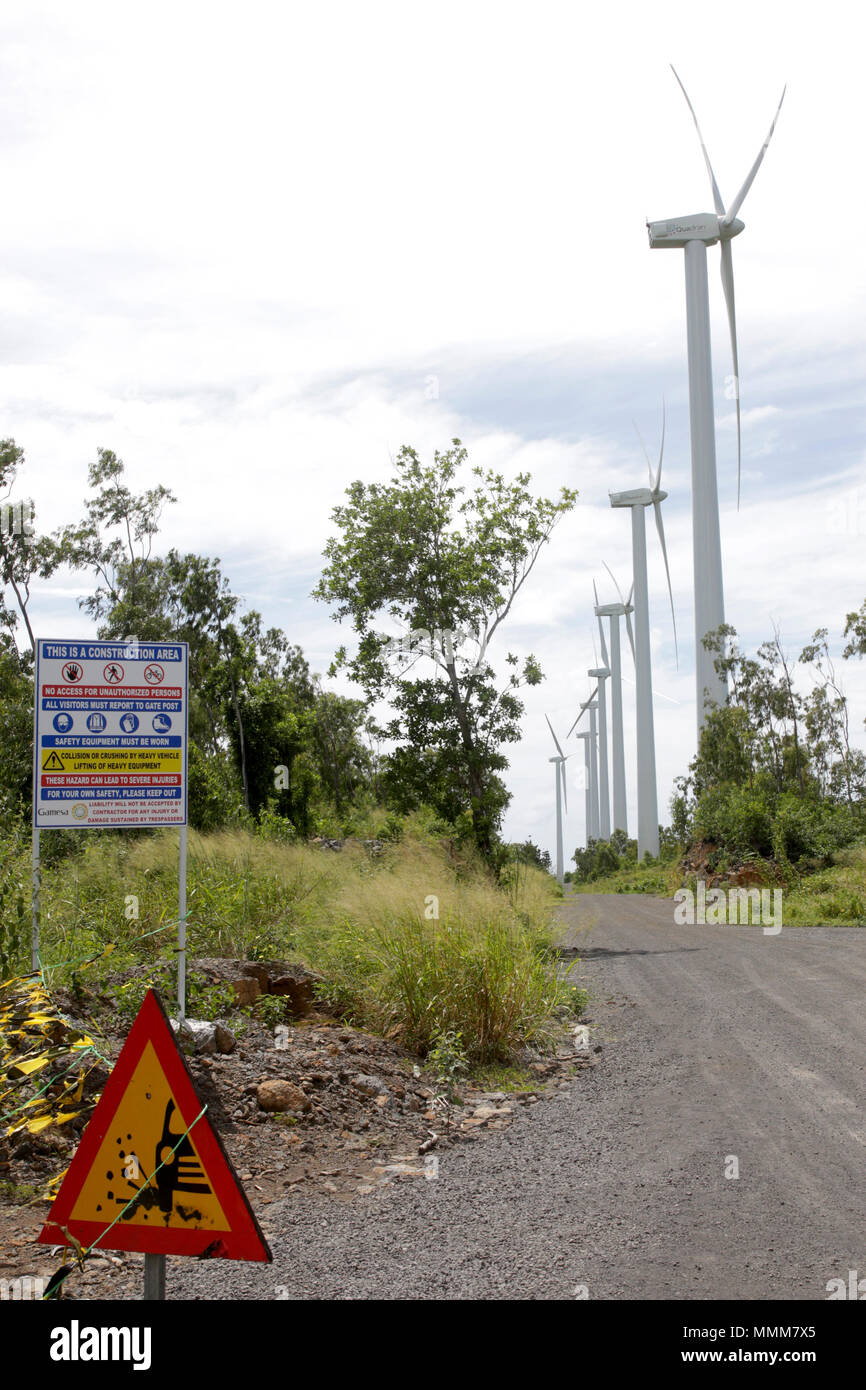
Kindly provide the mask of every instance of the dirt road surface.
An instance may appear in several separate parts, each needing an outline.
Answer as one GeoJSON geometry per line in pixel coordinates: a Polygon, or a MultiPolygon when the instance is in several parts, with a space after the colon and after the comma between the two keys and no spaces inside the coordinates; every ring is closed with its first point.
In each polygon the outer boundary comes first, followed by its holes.
{"type": "Polygon", "coordinates": [[[756,927],[675,926],[672,902],[634,896],[571,897],[562,907],[563,944],[580,950],[579,979],[591,989],[591,1035],[599,1063],[517,1118],[509,1130],[443,1154],[437,1180],[411,1179],[348,1203],[296,1192],[261,1213],[276,1258],[271,1267],[170,1261],[171,1297],[242,1299],[572,1299],[827,1299],[827,1281],[866,1269],[866,930],[797,927],[769,937],[756,927]]]}

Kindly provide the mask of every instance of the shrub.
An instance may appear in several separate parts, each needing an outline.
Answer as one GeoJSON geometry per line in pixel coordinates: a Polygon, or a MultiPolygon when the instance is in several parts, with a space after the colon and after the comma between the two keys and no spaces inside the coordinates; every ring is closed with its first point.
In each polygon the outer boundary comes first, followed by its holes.
{"type": "Polygon", "coordinates": [[[698,839],[711,841],[722,847],[742,855],[756,854],[768,858],[773,849],[773,807],[768,794],[760,787],[721,785],[706,789],[698,799],[695,814],[695,835],[698,839]]]}

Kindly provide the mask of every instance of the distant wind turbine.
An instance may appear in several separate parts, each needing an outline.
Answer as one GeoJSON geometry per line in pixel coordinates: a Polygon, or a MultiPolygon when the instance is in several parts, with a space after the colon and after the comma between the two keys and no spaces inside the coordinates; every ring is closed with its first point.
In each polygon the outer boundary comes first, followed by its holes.
{"type": "Polygon", "coordinates": [[[583,740],[584,744],[585,797],[585,835],[586,847],[588,848],[591,835],[592,807],[592,786],[590,745],[592,736],[589,730],[576,734],[577,738],[583,740]]]}
{"type": "MultiPolygon", "coordinates": [[[[636,696],[638,793],[638,856],[641,861],[647,850],[654,858],[659,854],[658,816],[650,650],[645,511],[648,506],[653,507],[668,583],[672,616],[674,610],[661,507],[668,494],[660,489],[665,430],[663,413],[661,446],[655,479],[649,465],[650,487],[610,495],[611,507],[630,508],[632,521],[636,696]]],[[[676,646],[676,630],[674,621],[674,637],[676,646]]]]}
{"type": "Polygon", "coordinates": [[[703,647],[703,637],[724,623],[724,602],[719,519],[706,248],[720,242],[721,276],[727,311],[733,362],[733,384],[736,407],[738,458],[738,508],[741,482],[741,431],[739,374],[731,239],[745,228],[737,215],[767,150],[784,98],[784,91],[766,139],[746,179],[730,206],[725,208],[692,103],[676,70],[672,68],[689,108],[699,138],[712,189],[716,215],[706,213],[647,223],[650,248],[678,247],[685,251],[686,302],[691,448],[697,716],[699,735],[706,717],[705,700],[718,705],[726,703],[727,685],[715,670],[714,655],[703,647]]]}
{"type": "Polygon", "coordinates": [[[548,717],[545,715],[552,736],[557,750],[557,756],[548,760],[556,765],[556,781],[555,785],[556,805],[556,877],[561,885],[564,881],[562,807],[564,801],[564,807],[567,814],[567,792],[564,765],[570,755],[564,754],[548,717]]]}
{"type": "Polygon", "coordinates": [[[620,629],[620,618],[624,617],[630,646],[634,657],[634,640],[631,622],[633,584],[628,596],[624,599],[613,574],[605,562],[605,566],[617,591],[620,603],[599,605],[597,589],[593,581],[596,604],[595,611],[602,639],[604,659],[611,671],[611,704],[612,786],[613,830],[628,831],[625,771],[623,722],[620,629]],[[604,645],[602,617],[609,619],[610,649],[609,658],[604,645]]]}
{"type": "Polygon", "coordinates": [[[589,754],[588,781],[589,798],[588,805],[589,815],[587,833],[593,840],[601,839],[600,826],[599,774],[598,743],[598,733],[596,716],[599,706],[597,699],[599,688],[598,686],[581,706],[579,714],[568,732],[568,738],[588,711],[590,720],[589,740],[585,747],[589,754]]]}

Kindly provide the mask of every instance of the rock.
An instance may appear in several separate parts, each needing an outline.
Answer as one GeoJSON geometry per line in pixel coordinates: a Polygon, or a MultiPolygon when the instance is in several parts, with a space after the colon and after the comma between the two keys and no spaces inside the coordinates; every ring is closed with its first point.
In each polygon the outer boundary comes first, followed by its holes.
{"type": "Polygon", "coordinates": [[[256,1093],[259,1106],[264,1110],[270,1112],[307,1112],[311,1107],[311,1102],[302,1090],[291,1082],[281,1079],[262,1081],[258,1086],[256,1093]]]}
{"type": "Polygon", "coordinates": [[[364,1096],[371,1097],[383,1094],[387,1096],[387,1088],[377,1078],[363,1074],[355,1074],[350,1083],[353,1090],[364,1096]]]}
{"type": "Polygon", "coordinates": [[[203,1054],[215,1053],[217,1049],[216,1028],[215,1023],[185,1018],[179,1025],[176,1019],[171,1020],[172,1027],[177,1034],[182,1047],[191,1052],[203,1054]]]}
{"type": "Polygon", "coordinates": [[[250,976],[242,976],[231,981],[238,1007],[244,1007],[255,1003],[262,993],[261,987],[258,980],[250,976]]]}
{"type": "Polygon", "coordinates": [[[286,998],[291,1013],[296,1016],[305,1016],[314,1010],[315,1004],[315,984],[320,977],[298,964],[280,964],[269,969],[269,978],[266,988],[271,994],[286,998]]]}
{"type": "Polygon", "coordinates": [[[260,962],[246,962],[241,965],[241,972],[243,976],[255,979],[258,983],[262,993],[268,992],[269,987],[270,973],[267,965],[260,962]]]}
{"type": "Polygon", "coordinates": [[[234,1051],[237,1044],[235,1036],[231,1030],[220,1022],[215,1023],[215,1031],[216,1051],[222,1054],[228,1054],[234,1051]]]}

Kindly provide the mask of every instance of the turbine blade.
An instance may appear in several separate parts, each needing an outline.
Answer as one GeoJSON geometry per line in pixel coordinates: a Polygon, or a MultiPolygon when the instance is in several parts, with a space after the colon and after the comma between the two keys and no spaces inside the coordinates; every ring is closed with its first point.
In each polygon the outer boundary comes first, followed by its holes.
{"type": "Polygon", "coordinates": [[[733,365],[733,378],[735,394],[738,450],[737,501],[738,511],[740,504],[741,478],[741,426],[738,357],[732,253],[731,240],[721,241],[721,275],[728,317],[733,365]]]}
{"type": "Polygon", "coordinates": [[[663,454],[665,438],[665,426],[666,420],[665,403],[663,397],[663,412],[662,431],[658,466],[654,485],[652,489],[656,493],[659,489],[662,467],[663,454]]]}
{"type": "Polygon", "coordinates": [[[598,597],[597,588],[595,580],[593,578],[593,586],[595,605],[596,609],[599,605],[598,597]]]}
{"type": "Polygon", "coordinates": [[[564,757],[562,750],[549,719],[545,713],[546,719],[555,744],[558,752],[561,757],[564,757]]]}
{"type": "Polygon", "coordinates": [[[624,603],[623,596],[615,577],[606,562],[602,562],[604,566],[611,578],[616,590],[621,603],[624,603]]]}
{"type": "Polygon", "coordinates": [[[604,633],[604,626],[602,617],[598,617],[597,620],[601,642],[601,646],[603,663],[605,668],[610,668],[610,661],[604,633]]]}
{"type": "Polygon", "coordinates": [[[627,610],[625,614],[626,627],[633,658],[636,662],[635,644],[630,612],[627,610]]]}
{"type": "Polygon", "coordinates": [[[662,550],[668,583],[673,625],[676,659],[678,668],[678,647],[672,590],[661,510],[661,505],[658,501],[654,501],[653,506],[655,514],[656,524],[662,550]]]}
{"type": "Polygon", "coordinates": [[[723,218],[725,214],[724,203],[720,193],[696,115],[684,86],[675,69],[671,63],[672,71],[682,91],[692,116],[695,127],[698,134],[705,162],[711,182],[716,213],[723,218]]]}
{"type": "Polygon", "coordinates": [[[647,450],[642,436],[636,422],[633,419],[633,424],[644,454],[648,471],[650,490],[653,490],[653,474],[647,450]]]}
{"type": "Polygon", "coordinates": [[[755,161],[745,181],[727,212],[723,215],[723,225],[727,226],[734,220],[750,188],[766,152],[776,124],[784,99],[786,91],[785,87],[767,136],[755,161]]]}
{"type": "Polygon", "coordinates": [[[580,705],[580,709],[576,718],[566,736],[568,738],[580,722],[584,715],[587,711],[592,699],[592,695],[588,700],[580,705]]]}
{"type": "Polygon", "coordinates": [[[628,607],[631,603],[633,595],[634,589],[634,581],[633,581],[629,591],[628,599],[625,602],[625,606],[628,607]]]}

